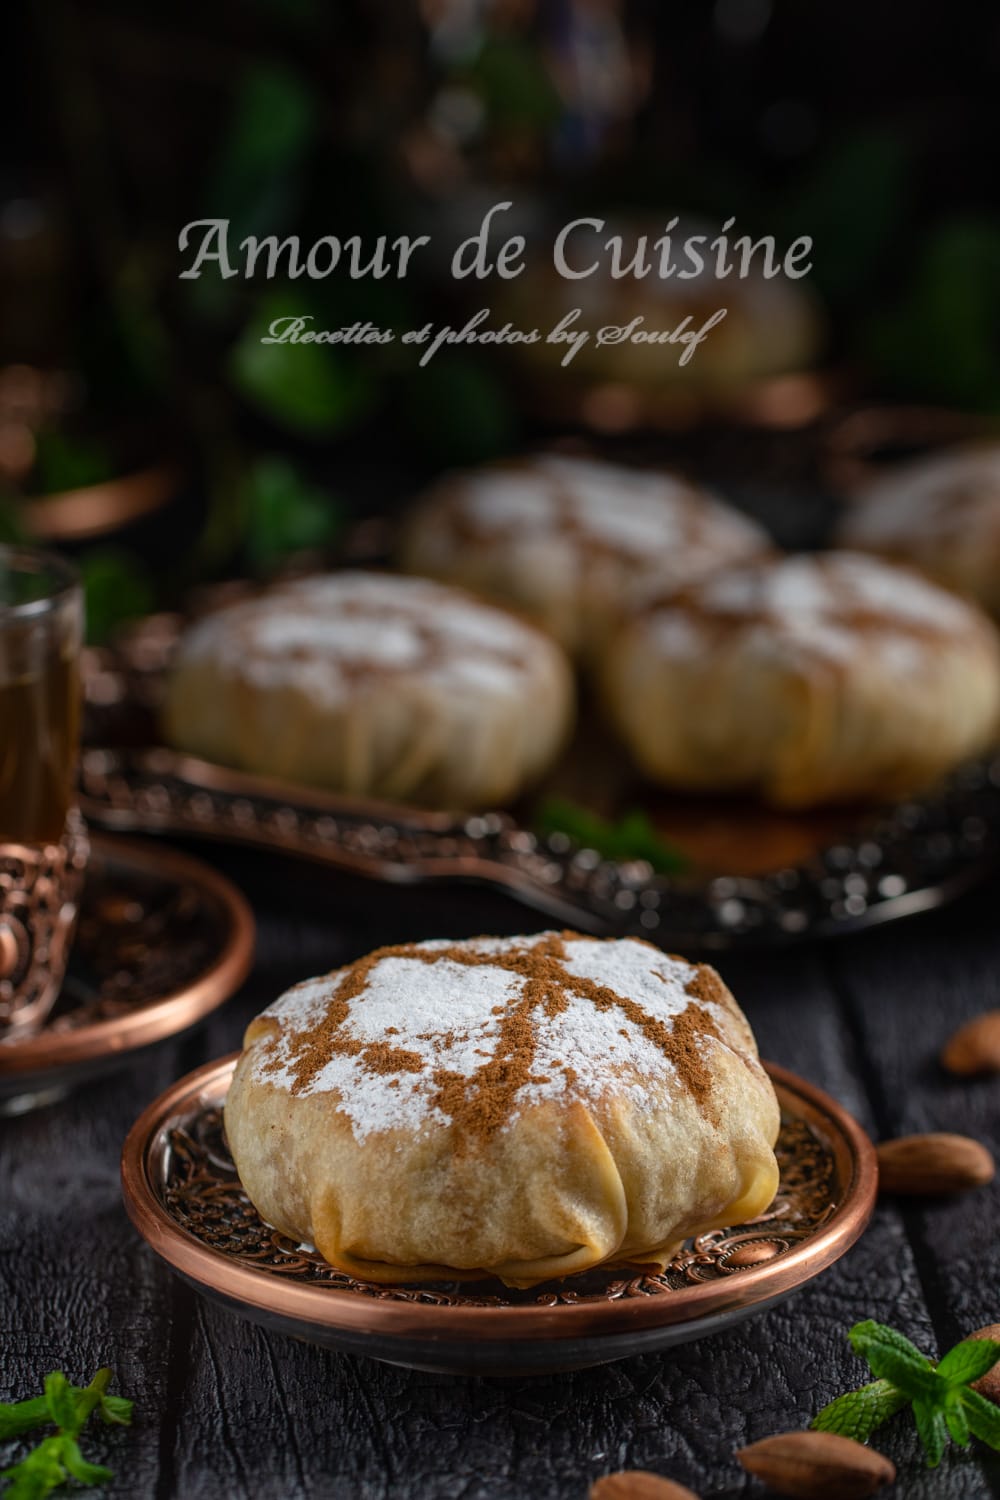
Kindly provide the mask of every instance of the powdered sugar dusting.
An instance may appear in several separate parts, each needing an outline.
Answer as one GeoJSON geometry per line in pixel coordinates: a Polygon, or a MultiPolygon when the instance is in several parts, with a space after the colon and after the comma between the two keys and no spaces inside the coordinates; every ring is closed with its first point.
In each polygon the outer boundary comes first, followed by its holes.
{"type": "MultiPolygon", "coordinates": [[[[294,988],[264,1013],[280,1021],[280,1035],[254,1041],[253,1077],[302,1096],[334,1093],[358,1140],[383,1129],[402,1128],[412,1131],[448,1122],[435,1100],[442,1071],[470,1081],[495,1053],[504,1019],[524,998],[528,977],[488,961],[490,957],[535,950],[555,939],[565,974],[602,986],[633,1007],[601,1006],[569,985],[562,1008],[532,1010],[534,1042],[530,1073],[515,1095],[510,1119],[535,1102],[568,1097],[592,1101],[606,1092],[610,1072],[615,1073],[615,1089],[642,1105],[649,1085],[679,1084],[677,1070],[649,1033],[651,1025],[672,1028],[692,1006],[699,969],[636,940],[603,941],[541,933],[535,937],[473,940],[465,943],[429,942],[377,956],[336,1031],[337,1047],[328,1049],[306,1087],[295,1089],[295,1040],[321,1023],[354,971],[350,968],[294,988]],[[368,1064],[365,1050],[386,1043],[406,1062],[387,1071],[368,1064]],[[479,954],[487,961],[471,964],[452,955],[479,954]]],[[[716,1036],[728,1021],[722,1006],[701,994],[697,1002],[716,1036]]]]}
{"type": "Polygon", "coordinates": [[[771,656],[800,652],[839,663],[863,651],[875,651],[900,670],[918,670],[922,660],[922,643],[929,637],[963,636],[978,628],[978,619],[963,601],[908,571],[861,554],[842,552],[760,561],[715,573],[705,582],[664,601],[650,612],[645,625],[660,650],[671,658],[696,657],[725,632],[739,631],[746,644],[758,654],[771,656]]]}
{"type": "Polygon", "coordinates": [[[1000,529],[1000,444],[985,444],[946,451],[898,465],[874,480],[857,495],[843,528],[844,536],[856,545],[899,545],[905,550],[930,537],[954,537],[972,523],[1000,529]]]}
{"type": "Polygon", "coordinates": [[[188,660],[211,656],[222,670],[264,686],[291,684],[323,702],[343,700],[359,676],[417,672],[456,688],[476,684],[497,691],[516,691],[533,652],[555,649],[515,618],[450,588],[421,579],[357,572],[302,579],[279,587],[261,597],[232,605],[205,618],[186,634],[180,651],[188,660]]]}
{"type": "Polygon", "coordinates": [[[642,561],[684,545],[686,549],[703,548],[722,558],[742,556],[766,546],[766,536],[753,521],[670,473],[635,470],[586,458],[549,454],[512,467],[499,467],[461,475],[454,481],[456,502],[483,536],[553,537],[559,535],[613,550],[623,556],[642,561]]]}

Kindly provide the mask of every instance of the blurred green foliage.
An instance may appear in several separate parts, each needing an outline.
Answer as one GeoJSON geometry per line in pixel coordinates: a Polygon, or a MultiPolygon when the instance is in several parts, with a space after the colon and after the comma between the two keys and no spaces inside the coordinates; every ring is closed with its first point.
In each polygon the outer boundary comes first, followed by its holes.
{"type": "Polygon", "coordinates": [[[496,35],[486,39],[471,62],[458,70],[457,77],[475,90],[482,102],[489,120],[501,126],[513,126],[539,133],[556,125],[562,113],[563,105],[550,72],[539,50],[525,39],[512,35],[496,35]]]}
{"type": "Polygon", "coordinates": [[[999,412],[1000,404],[1000,222],[976,218],[945,221],[926,238],[897,295],[872,318],[864,334],[863,349],[870,363],[896,390],[906,390],[925,399],[943,401],[960,408],[999,412]]]}
{"type": "Polygon", "coordinates": [[[80,561],[86,608],[87,637],[90,644],[99,644],[107,640],[119,625],[150,612],[155,605],[155,590],[146,565],[135,554],[120,548],[103,547],[90,550],[80,561]]]}
{"type": "Polygon", "coordinates": [[[613,822],[570,800],[561,798],[549,798],[542,803],[535,816],[535,827],[543,836],[562,832],[582,848],[590,848],[608,860],[644,860],[659,874],[675,874],[683,872],[690,862],[680,849],[661,838],[644,812],[637,809],[630,810],[613,822]]]}
{"type": "Polygon", "coordinates": [[[254,63],[244,69],[237,83],[230,114],[203,187],[207,216],[230,219],[230,236],[233,244],[249,235],[263,235],[279,232],[296,210],[302,197],[304,161],[315,138],[318,111],[314,94],[300,74],[274,63],[254,63]]]}
{"type": "Polygon", "coordinates": [[[858,129],[836,139],[821,153],[801,180],[775,204],[773,224],[787,243],[802,234],[812,235],[815,247],[812,284],[837,304],[858,306],[874,288],[889,259],[895,236],[910,211],[914,167],[912,145],[902,133],[881,126],[858,129]]]}
{"type": "Polygon", "coordinates": [[[258,304],[231,353],[227,368],[235,389],[262,414],[298,437],[332,437],[348,429],[369,411],[377,391],[367,368],[348,350],[317,343],[261,343],[275,319],[311,315],[310,329],[323,329],[324,320],[300,292],[293,290],[269,292],[258,304]]]}
{"type": "Polygon", "coordinates": [[[308,482],[290,461],[278,455],[266,455],[256,460],[248,470],[244,483],[243,501],[245,508],[245,549],[247,560],[255,571],[265,571],[284,556],[327,546],[341,533],[345,518],[345,508],[335,497],[308,482]]]}
{"type": "Polygon", "coordinates": [[[521,426],[508,388],[488,360],[466,354],[441,352],[426,367],[414,369],[404,383],[401,403],[404,423],[411,441],[442,465],[479,462],[498,456],[514,446],[521,426]]]}
{"type": "Polygon", "coordinates": [[[33,486],[41,495],[49,495],[106,482],[115,476],[114,464],[109,447],[96,438],[74,435],[58,429],[42,429],[35,434],[35,453],[33,486]]]}

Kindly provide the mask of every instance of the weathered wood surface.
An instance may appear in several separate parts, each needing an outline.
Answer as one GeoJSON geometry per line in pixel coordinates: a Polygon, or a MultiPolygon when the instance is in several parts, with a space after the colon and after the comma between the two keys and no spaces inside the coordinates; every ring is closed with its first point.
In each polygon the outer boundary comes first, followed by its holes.
{"type": "MultiPolygon", "coordinates": [[[[178,1074],[238,1045],[245,1021],[286,984],[383,942],[422,934],[517,928],[517,909],[465,897],[433,909],[402,896],[387,904],[372,886],[332,894],[319,874],[296,886],[254,863],[226,859],[250,884],[262,926],[258,965],[243,992],[196,1038],[156,1050],[137,1076],[122,1075],[30,1117],[0,1123],[0,1399],[34,1392],[44,1371],[59,1365],[79,1380],[107,1361],[139,1405],[136,1428],[91,1444],[119,1474],[106,1494],[131,1500],[343,1500],[578,1500],[598,1474],[627,1465],[657,1469],[718,1500],[755,1491],[731,1456],[740,1444],[805,1422],[827,1399],[865,1376],[846,1345],[846,1327],[863,1315],[891,1320],[929,1351],[1000,1315],[1000,1187],[930,1207],[883,1204],[870,1231],[845,1260],[792,1302],[710,1341],[573,1375],[503,1382],[431,1376],[331,1354],[257,1329],[203,1303],[164,1270],[133,1234],[120,1203],[117,1160],[122,1137],[143,1105],[178,1074]]],[[[961,1020],[1000,1000],[999,886],[994,883],[945,912],[831,944],[722,960],[720,965],[754,1024],[764,1054],[818,1081],[880,1135],[937,1127],[968,1132],[1000,1149],[1000,1081],[955,1083],[934,1062],[940,1043],[961,1020]]],[[[954,1451],[934,1475],[924,1470],[909,1426],[901,1421],[880,1442],[901,1468],[896,1493],[915,1500],[969,1500],[1000,1495],[1000,1460],[954,1451]]]]}

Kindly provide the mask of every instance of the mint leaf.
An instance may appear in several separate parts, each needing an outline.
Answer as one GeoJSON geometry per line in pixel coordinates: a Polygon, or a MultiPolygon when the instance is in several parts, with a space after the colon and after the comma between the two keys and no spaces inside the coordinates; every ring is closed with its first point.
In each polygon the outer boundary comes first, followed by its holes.
{"type": "Polygon", "coordinates": [[[948,1440],[948,1430],[942,1410],[931,1402],[917,1399],[913,1401],[913,1409],[918,1433],[927,1458],[928,1467],[937,1467],[941,1460],[948,1440]]]}
{"type": "Polygon", "coordinates": [[[18,1464],[0,1474],[0,1478],[10,1481],[4,1492],[4,1500],[41,1500],[65,1482],[66,1472],[62,1459],[62,1438],[57,1436],[45,1439],[18,1464]]]}
{"type": "Polygon", "coordinates": [[[870,1348],[878,1347],[889,1347],[910,1358],[916,1364],[926,1368],[932,1368],[932,1363],[913,1343],[897,1330],[873,1320],[865,1320],[854,1325],[850,1330],[848,1336],[851,1344],[856,1353],[867,1359],[870,1348]]]}
{"type": "Polygon", "coordinates": [[[50,1420],[58,1427],[65,1431],[78,1432],[77,1404],[72,1387],[62,1372],[55,1371],[47,1375],[45,1381],[45,1398],[50,1420]]]}
{"type": "Polygon", "coordinates": [[[857,1390],[838,1397],[820,1411],[811,1424],[814,1430],[831,1432],[864,1443],[874,1431],[909,1404],[907,1397],[885,1380],[877,1380],[857,1390]]]}
{"type": "Polygon", "coordinates": [[[961,1403],[970,1431],[978,1438],[994,1449],[1000,1452],[1000,1408],[977,1392],[966,1388],[961,1393],[961,1403]]]}
{"type": "Polygon", "coordinates": [[[59,1430],[53,1435],[45,1438],[19,1463],[0,1474],[0,1482],[7,1481],[2,1500],[42,1500],[71,1477],[88,1486],[104,1484],[113,1477],[112,1471],[85,1459],[76,1439],[95,1409],[100,1409],[103,1421],[126,1425],[131,1421],[133,1403],[124,1398],[108,1396],[107,1391],[113,1375],[106,1366],[97,1372],[88,1386],[82,1388],[71,1385],[61,1371],[52,1372],[45,1378],[45,1395],[15,1404],[0,1404],[0,1438],[17,1437],[34,1427],[55,1424],[59,1430]]]}
{"type": "Polygon", "coordinates": [[[982,1377],[1000,1360],[1000,1342],[983,1339],[967,1339],[954,1346],[937,1365],[937,1373],[946,1379],[950,1386],[959,1386],[968,1384],[982,1377]]]}
{"type": "Polygon", "coordinates": [[[105,1484],[114,1477],[113,1472],[104,1466],[93,1464],[85,1460],[75,1439],[64,1435],[61,1441],[61,1458],[67,1472],[82,1483],[91,1486],[105,1484]]]}
{"type": "Polygon", "coordinates": [[[660,837],[645,814],[639,810],[630,810],[614,822],[568,799],[550,797],[539,806],[535,821],[538,831],[545,835],[556,833],[564,834],[582,847],[591,849],[608,860],[645,860],[658,873],[667,874],[681,872],[688,863],[681,851],[660,837]]]}
{"type": "Polygon", "coordinates": [[[131,1424],[134,1406],[134,1401],[123,1397],[107,1395],[103,1395],[100,1400],[99,1407],[103,1421],[109,1425],[116,1425],[127,1426],[131,1424]]]}
{"type": "Polygon", "coordinates": [[[919,1399],[939,1404],[949,1388],[947,1382],[928,1365],[917,1365],[906,1355],[886,1344],[873,1346],[865,1356],[874,1375],[887,1380],[914,1402],[919,1399]]]}
{"type": "Polygon", "coordinates": [[[967,1417],[963,1409],[957,1391],[943,1409],[944,1419],[950,1434],[954,1441],[961,1446],[966,1447],[970,1441],[970,1429],[967,1417]]]}
{"type": "Polygon", "coordinates": [[[906,1337],[890,1328],[871,1321],[854,1326],[849,1335],[852,1345],[868,1362],[873,1374],[888,1381],[912,1400],[923,1399],[932,1403],[939,1402],[947,1388],[946,1382],[937,1375],[930,1361],[906,1337]]]}
{"type": "Polygon", "coordinates": [[[0,1403],[0,1441],[10,1440],[41,1426],[47,1425],[51,1419],[47,1400],[44,1395],[15,1403],[0,1403]]]}

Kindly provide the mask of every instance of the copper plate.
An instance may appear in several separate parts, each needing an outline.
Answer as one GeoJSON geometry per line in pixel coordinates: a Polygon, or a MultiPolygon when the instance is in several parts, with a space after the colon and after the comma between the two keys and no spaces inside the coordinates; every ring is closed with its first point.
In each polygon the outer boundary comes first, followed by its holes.
{"type": "Polygon", "coordinates": [[[844,1254],[863,1232],[873,1209],[877,1183],[874,1147],[858,1124],[829,1096],[782,1068],[767,1064],[782,1107],[783,1123],[777,1150],[782,1174],[778,1194],[768,1213],[740,1225],[706,1234],[685,1246],[662,1276],[596,1271],[525,1291],[509,1290],[497,1282],[375,1286],[334,1270],[311,1249],[293,1243],[263,1223],[242,1190],[225,1143],[221,1115],[235,1062],[237,1055],[203,1066],[171,1087],[143,1113],[126,1140],[122,1161],[123,1193],[130,1218],[154,1251],[199,1292],[267,1328],[337,1349],[419,1369],[476,1374],[540,1373],[589,1366],[698,1339],[761,1311],[795,1292],[844,1254]]]}
{"type": "Polygon", "coordinates": [[[54,1098],[79,1082],[121,1066],[143,1048],[189,1030],[232,995],[249,970],[253,955],[254,922],[246,901],[228,880],[193,858],[162,847],[94,835],[81,904],[77,933],[62,992],[44,1027],[21,1038],[0,1042],[0,1113],[11,1113],[54,1098]]]}
{"type": "Polygon", "coordinates": [[[178,475],[169,467],[151,467],[118,478],[55,494],[28,498],[22,502],[22,513],[31,537],[51,542],[72,542],[93,539],[122,528],[160,509],[171,499],[178,489],[178,475]]]}

